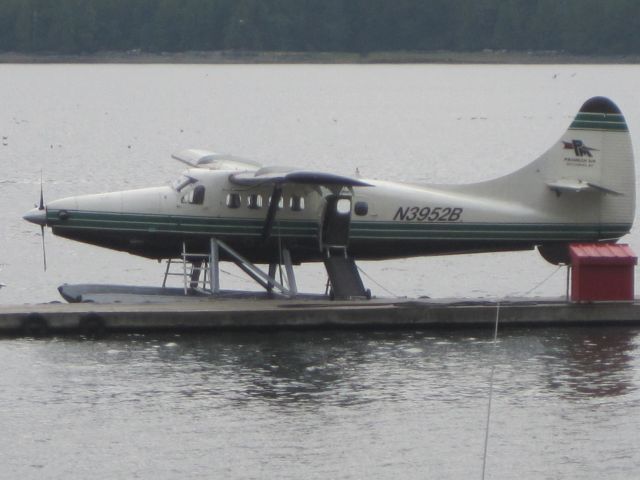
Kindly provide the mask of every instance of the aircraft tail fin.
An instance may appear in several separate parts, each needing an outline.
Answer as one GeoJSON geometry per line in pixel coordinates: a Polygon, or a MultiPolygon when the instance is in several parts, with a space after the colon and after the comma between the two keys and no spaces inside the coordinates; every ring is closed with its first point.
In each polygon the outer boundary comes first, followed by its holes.
{"type": "MultiPolygon", "coordinates": [[[[549,225],[556,231],[564,230],[566,234],[557,233],[557,244],[565,246],[569,243],[583,241],[614,241],[630,231],[635,215],[635,169],[631,139],[626,121],[619,108],[609,99],[595,96],[584,103],[567,130],[558,141],[542,155],[521,169],[503,177],[471,186],[472,193],[512,205],[519,205],[523,214],[518,222],[549,225]]],[[[541,240],[540,246],[553,246],[553,238],[541,240]]]]}
{"type": "Polygon", "coordinates": [[[556,193],[592,190],[615,196],[625,197],[616,202],[617,207],[625,206],[624,212],[618,212],[629,224],[633,221],[635,202],[635,179],[634,162],[629,131],[625,119],[620,110],[611,100],[603,97],[594,97],[585,102],[561,140],[555,145],[538,161],[541,171],[545,176],[547,186],[556,193]]]}
{"type": "MultiPolygon", "coordinates": [[[[521,203],[541,214],[550,222],[565,222],[570,224],[617,225],[627,233],[631,227],[635,214],[635,169],[631,140],[626,121],[619,108],[609,99],[602,97],[594,97],[585,102],[567,130],[555,144],[536,160],[519,170],[503,177],[476,185],[486,195],[497,199],[521,203]]],[[[611,235],[612,240],[622,235],[611,235]]]]}

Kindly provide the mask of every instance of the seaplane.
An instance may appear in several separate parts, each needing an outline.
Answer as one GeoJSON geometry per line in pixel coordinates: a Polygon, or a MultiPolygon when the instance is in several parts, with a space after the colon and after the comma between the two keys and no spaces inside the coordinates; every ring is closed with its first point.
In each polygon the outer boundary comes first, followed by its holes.
{"type": "Polygon", "coordinates": [[[554,264],[568,263],[568,245],[575,242],[615,242],[630,231],[635,215],[635,180],[633,151],[626,122],[619,108],[609,99],[595,96],[584,103],[564,134],[545,153],[521,169],[497,179],[467,185],[431,185],[415,183],[401,183],[286,167],[263,166],[253,161],[203,150],[189,149],[172,156],[189,167],[170,185],[65,198],[44,203],[41,191],[40,203],[23,218],[61,237],[157,260],[168,260],[165,281],[172,261],[182,264],[185,291],[197,289],[220,294],[219,262],[233,262],[269,292],[290,297],[298,295],[293,266],[308,262],[323,262],[328,275],[327,292],[335,299],[369,298],[355,261],[393,259],[420,256],[512,251],[537,249],[544,258],[554,264]]]}

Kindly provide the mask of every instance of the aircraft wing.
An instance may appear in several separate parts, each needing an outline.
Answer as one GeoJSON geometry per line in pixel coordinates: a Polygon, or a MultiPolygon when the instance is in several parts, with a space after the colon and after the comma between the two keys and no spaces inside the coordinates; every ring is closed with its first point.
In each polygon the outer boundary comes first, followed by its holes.
{"type": "Polygon", "coordinates": [[[268,167],[252,172],[243,172],[230,175],[230,181],[238,185],[247,186],[252,186],[270,184],[299,184],[329,186],[344,186],[349,187],[358,186],[363,187],[372,185],[361,180],[355,178],[323,172],[318,172],[302,170],[297,170],[285,167],[268,167]]]}
{"type": "Polygon", "coordinates": [[[279,201],[282,196],[284,184],[292,184],[322,186],[333,190],[337,187],[372,186],[372,185],[358,179],[329,173],[300,170],[287,167],[266,167],[254,172],[240,172],[229,175],[230,182],[242,186],[261,186],[266,185],[273,186],[273,191],[270,200],[262,236],[265,240],[269,238],[276,214],[279,201]]]}
{"type": "Polygon", "coordinates": [[[195,149],[189,149],[172,154],[172,158],[188,165],[194,168],[202,168],[214,170],[256,170],[260,168],[261,164],[252,160],[247,159],[231,155],[212,152],[207,150],[195,149]]]}

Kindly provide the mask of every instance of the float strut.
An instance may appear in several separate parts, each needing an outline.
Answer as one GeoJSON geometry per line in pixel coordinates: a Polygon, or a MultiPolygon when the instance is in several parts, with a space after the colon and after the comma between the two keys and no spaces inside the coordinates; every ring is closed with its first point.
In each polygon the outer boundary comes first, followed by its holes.
{"type": "Polygon", "coordinates": [[[210,260],[209,264],[210,274],[211,289],[212,293],[216,294],[220,292],[219,271],[219,248],[217,240],[214,238],[210,238],[210,260]]]}

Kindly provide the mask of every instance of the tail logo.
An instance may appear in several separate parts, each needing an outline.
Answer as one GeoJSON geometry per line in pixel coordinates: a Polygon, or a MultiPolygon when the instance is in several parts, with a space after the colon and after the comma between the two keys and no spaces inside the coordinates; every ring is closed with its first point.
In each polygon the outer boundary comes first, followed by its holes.
{"type": "Polygon", "coordinates": [[[584,144],[582,140],[573,140],[570,142],[562,141],[565,150],[574,150],[575,156],[578,157],[592,157],[591,151],[598,151],[597,149],[589,147],[584,144]]]}

